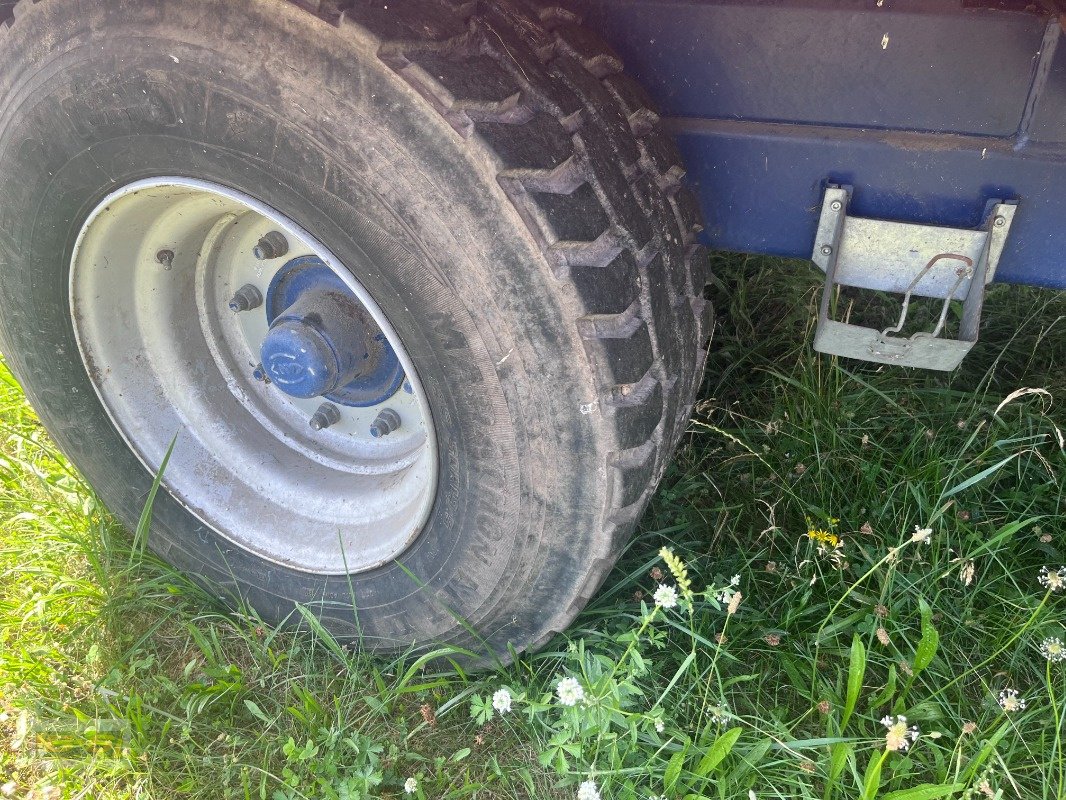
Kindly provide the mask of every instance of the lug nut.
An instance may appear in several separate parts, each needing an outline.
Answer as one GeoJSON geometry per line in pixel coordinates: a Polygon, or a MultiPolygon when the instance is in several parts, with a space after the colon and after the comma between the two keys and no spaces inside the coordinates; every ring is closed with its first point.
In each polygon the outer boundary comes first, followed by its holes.
{"type": "Polygon", "coordinates": [[[232,312],[242,312],[254,309],[262,305],[263,299],[262,295],[258,288],[251,284],[246,284],[239,288],[227,305],[232,312]]]}
{"type": "Polygon", "coordinates": [[[842,201],[836,200],[832,201],[830,206],[833,211],[837,211],[841,210],[842,206],[842,201]]]}
{"type": "Polygon", "coordinates": [[[259,382],[270,383],[262,364],[258,364],[253,370],[252,377],[259,382]]]}
{"type": "Polygon", "coordinates": [[[309,424],[312,429],[316,431],[320,431],[333,425],[340,421],[341,417],[339,409],[332,403],[326,402],[321,404],[309,420],[309,424]]]}
{"type": "Polygon", "coordinates": [[[370,433],[374,438],[385,436],[399,428],[401,422],[399,414],[394,410],[390,408],[384,408],[378,415],[372,424],[370,429],[370,433]]]}
{"type": "Polygon", "coordinates": [[[275,259],[287,254],[289,247],[286,237],[280,231],[271,231],[260,238],[253,250],[253,254],[256,259],[261,260],[275,259]]]}
{"type": "Polygon", "coordinates": [[[832,246],[828,245],[823,245],[821,248],[821,253],[826,256],[832,255],[833,251],[832,246]]]}
{"type": "Polygon", "coordinates": [[[1006,218],[1002,216],[995,216],[994,223],[995,227],[1002,227],[1006,225],[1006,218]]]}
{"type": "Polygon", "coordinates": [[[169,249],[163,249],[157,252],[156,257],[157,262],[163,266],[165,270],[171,270],[175,255],[173,251],[169,249]]]}

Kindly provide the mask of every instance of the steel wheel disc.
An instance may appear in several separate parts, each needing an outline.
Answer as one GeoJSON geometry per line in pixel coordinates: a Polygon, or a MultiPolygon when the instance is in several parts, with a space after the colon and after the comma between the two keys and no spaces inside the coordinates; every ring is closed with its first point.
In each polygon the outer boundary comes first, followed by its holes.
{"type": "MultiPolygon", "coordinates": [[[[431,510],[436,490],[437,454],[431,415],[418,377],[397,333],[355,275],[295,223],[255,199],[219,185],[184,178],[166,177],[132,183],[106,197],[90,214],[79,235],[70,266],[70,305],[79,349],[95,389],[114,424],[148,470],[157,472],[172,441],[175,447],[162,479],[163,486],[201,521],[236,544],[278,564],[324,575],[363,571],[393,560],[417,537],[431,510]],[[401,388],[377,404],[359,407],[333,403],[329,424],[316,430],[311,424],[326,398],[293,396],[264,378],[259,353],[271,329],[263,304],[237,312],[229,306],[240,289],[251,286],[264,298],[276,273],[299,257],[326,265],[343,284],[344,302],[357,305],[364,327],[395,355],[406,376],[401,388]],[[257,258],[253,252],[265,235],[282,233],[288,250],[281,258],[257,258]],[[387,408],[399,426],[383,435],[373,424],[387,408]]],[[[395,370],[386,391],[395,389],[395,370]]]]}

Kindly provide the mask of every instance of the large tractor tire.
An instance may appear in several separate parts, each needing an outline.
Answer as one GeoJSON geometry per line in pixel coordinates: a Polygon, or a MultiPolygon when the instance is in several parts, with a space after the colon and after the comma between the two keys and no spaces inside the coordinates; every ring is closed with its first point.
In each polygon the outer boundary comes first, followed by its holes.
{"type": "Polygon", "coordinates": [[[276,623],[295,618],[296,604],[309,608],[333,634],[382,650],[434,643],[470,648],[487,657],[541,644],[568,625],[602,581],[640,517],[688,421],[709,335],[700,215],[677,155],[648,99],[609,49],[568,11],[515,1],[283,2],[278,0],[22,0],[7,11],[0,33],[0,348],[48,430],[116,516],[133,527],[162,468],[148,544],[160,557],[276,623]]]}

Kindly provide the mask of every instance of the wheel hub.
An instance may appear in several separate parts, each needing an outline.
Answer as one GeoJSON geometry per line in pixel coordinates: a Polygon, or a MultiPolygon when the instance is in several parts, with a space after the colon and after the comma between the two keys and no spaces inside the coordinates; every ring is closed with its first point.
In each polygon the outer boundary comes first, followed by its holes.
{"type": "Polygon", "coordinates": [[[266,312],[269,329],[260,351],[263,370],[273,385],[290,396],[301,398],[320,397],[349,407],[366,407],[380,404],[397,392],[404,380],[404,370],[387,338],[356,297],[332,270],[316,256],[304,256],[290,260],[274,275],[267,293],[266,312]]]}

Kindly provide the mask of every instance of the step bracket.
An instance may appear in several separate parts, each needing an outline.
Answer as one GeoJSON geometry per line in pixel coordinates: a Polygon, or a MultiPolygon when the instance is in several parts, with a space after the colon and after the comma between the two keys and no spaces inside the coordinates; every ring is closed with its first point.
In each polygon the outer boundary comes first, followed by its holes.
{"type": "Polygon", "coordinates": [[[1018,205],[994,199],[987,204],[984,225],[974,230],[854,217],[847,214],[851,191],[848,187],[830,185],[825,193],[812,259],[826,274],[814,346],[819,352],[880,363],[947,371],[954,370],[976,342],[986,283],[992,280],[1018,205]],[[904,295],[897,325],[880,330],[830,319],[829,310],[834,288],[840,285],[904,295]],[[935,328],[906,337],[896,335],[903,329],[914,295],[945,300],[935,328]],[[964,302],[958,339],[941,338],[952,299],[964,302]]]}

